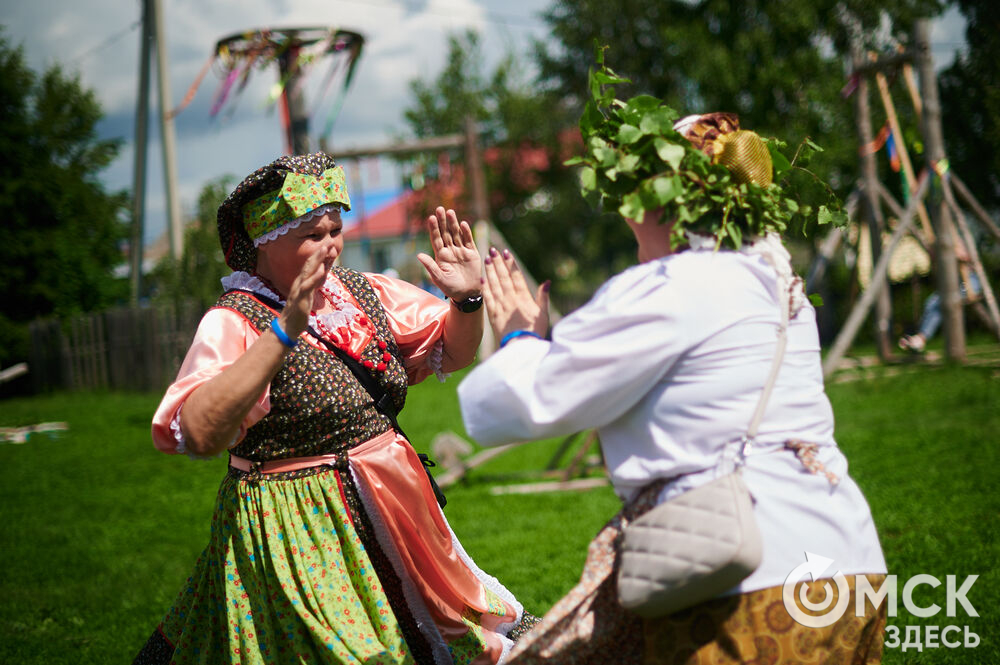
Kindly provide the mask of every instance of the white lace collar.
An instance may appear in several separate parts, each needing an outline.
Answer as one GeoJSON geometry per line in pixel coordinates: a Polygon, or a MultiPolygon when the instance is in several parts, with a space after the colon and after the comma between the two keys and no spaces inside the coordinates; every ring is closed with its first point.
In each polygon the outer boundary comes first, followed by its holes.
{"type": "Polygon", "coordinates": [[[286,301],[263,283],[259,278],[244,271],[235,271],[229,275],[224,277],[220,280],[224,290],[227,291],[235,289],[251,291],[257,294],[267,297],[284,305],[286,301]]]}
{"type": "MultiPolygon", "coordinates": [[[[328,330],[337,330],[345,328],[349,325],[350,321],[356,318],[365,318],[364,314],[349,300],[342,295],[336,282],[329,274],[323,287],[325,293],[334,307],[333,311],[324,313],[318,316],[310,314],[309,325],[316,329],[318,319],[328,330]]],[[[220,279],[224,290],[240,289],[247,290],[274,300],[284,306],[286,300],[265,285],[259,278],[244,271],[235,271],[229,275],[220,279]]]]}

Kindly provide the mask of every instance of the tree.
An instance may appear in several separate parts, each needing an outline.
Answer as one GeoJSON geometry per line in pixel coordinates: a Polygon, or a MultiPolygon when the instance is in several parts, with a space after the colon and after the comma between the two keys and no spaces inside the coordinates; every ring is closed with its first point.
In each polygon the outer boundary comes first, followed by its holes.
{"type": "Polygon", "coordinates": [[[517,77],[530,68],[510,55],[490,79],[483,74],[475,40],[451,38],[448,64],[433,84],[414,82],[415,103],[405,115],[419,136],[458,131],[463,114],[470,112],[481,122],[488,144],[511,156],[505,162],[489,164],[492,216],[538,278],[559,276],[556,287],[568,286],[577,296],[634,260],[634,248],[625,226],[611,216],[601,217],[576,194],[575,173],[562,167],[565,132],[576,126],[586,94],[588,72],[594,65],[594,43],[609,46],[606,58],[610,67],[633,83],[619,93],[623,98],[642,93],[658,96],[683,113],[722,110],[738,113],[744,126],[795,145],[808,138],[825,148],[809,165],[843,197],[853,188],[857,175],[857,139],[851,101],[842,97],[850,48],[848,25],[860,25],[864,48],[887,53],[898,43],[907,43],[915,18],[935,15],[942,9],[939,0],[891,0],[877,4],[860,0],[817,0],[813,3],[789,0],[666,0],[654,4],[640,0],[557,0],[546,15],[552,38],[534,48],[538,79],[529,83],[517,77]],[[517,145],[544,146],[551,160],[548,168],[532,170],[528,179],[516,165],[517,145]]]}
{"type": "Polygon", "coordinates": [[[660,97],[683,114],[710,111],[737,112],[744,127],[785,140],[794,145],[808,136],[826,149],[815,163],[842,194],[849,190],[856,177],[856,139],[850,106],[839,94],[845,83],[844,60],[850,49],[844,23],[846,16],[855,17],[865,29],[866,47],[879,49],[893,39],[906,39],[914,18],[940,12],[938,0],[899,0],[877,3],[854,0],[777,1],[771,0],[667,0],[655,3],[633,0],[610,3],[594,0],[558,0],[546,15],[555,42],[540,49],[539,60],[543,80],[556,87],[568,98],[580,99],[586,89],[588,71],[593,64],[594,42],[610,47],[605,57],[610,67],[634,83],[622,96],[644,93],[660,97]]]}
{"type": "Polygon", "coordinates": [[[151,276],[156,300],[177,303],[184,301],[192,301],[202,308],[206,308],[215,302],[221,293],[220,279],[230,273],[221,250],[216,222],[217,210],[226,197],[234,181],[232,176],[224,176],[206,184],[200,192],[195,219],[185,228],[184,251],[179,262],[167,256],[158,263],[151,276]]]}
{"type": "Polygon", "coordinates": [[[1000,152],[993,148],[1000,143],[1000,6],[992,0],[957,0],[956,3],[967,19],[966,48],[955,61],[940,77],[940,89],[946,146],[954,169],[985,206],[995,209],[1000,208],[1000,152]]]}
{"type": "Polygon", "coordinates": [[[0,155],[0,216],[3,220],[3,241],[0,246],[0,365],[27,358],[26,323],[36,317],[95,310],[124,298],[128,286],[113,277],[112,269],[122,262],[122,244],[128,231],[123,219],[129,200],[124,192],[107,193],[96,176],[117,156],[119,141],[99,139],[95,128],[103,113],[93,91],[82,88],[78,76],[67,75],[56,65],[38,76],[26,66],[22,47],[11,47],[0,27],[0,155]]]}
{"type": "MultiPolygon", "coordinates": [[[[522,74],[531,67],[512,54],[506,55],[490,75],[485,74],[478,36],[473,32],[450,36],[447,65],[434,82],[412,81],[413,102],[403,115],[418,138],[461,132],[465,116],[471,115],[479,124],[487,169],[490,216],[537,280],[554,279],[554,300],[564,310],[580,304],[602,281],[634,257],[634,243],[624,225],[600,221],[603,216],[581,198],[576,173],[562,164],[580,149],[576,110],[566,105],[557,91],[539,86],[522,74]]],[[[437,203],[429,198],[423,206],[437,203]]]]}

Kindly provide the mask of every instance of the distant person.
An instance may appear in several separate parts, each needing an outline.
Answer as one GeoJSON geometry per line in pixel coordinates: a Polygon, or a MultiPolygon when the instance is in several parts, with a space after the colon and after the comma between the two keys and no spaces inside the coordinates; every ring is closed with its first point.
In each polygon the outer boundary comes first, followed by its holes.
{"type": "MultiPolygon", "coordinates": [[[[917,332],[902,336],[897,343],[901,349],[918,354],[925,353],[927,342],[933,338],[939,329],[943,319],[941,308],[941,299],[939,293],[935,290],[925,301],[917,332]]],[[[978,297],[982,292],[982,286],[975,272],[968,271],[968,288],[971,292],[971,297],[967,290],[965,281],[960,279],[960,294],[963,300],[978,297]]],[[[968,266],[971,259],[968,250],[962,242],[956,242],[955,247],[956,257],[962,266],[968,266]]]]}
{"type": "MultiPolygon", "coordinates": [[[[854,615],[856,574],[878,589],[885,580],[886,565],[867,501],[848,473],[847,461],[834,440],[833,413],[824,389],[815,314],[773,225],[762,238],[743,233],[740,249],[719,249],[716,236],[730,202],[722,199],[697,230],[657,213],[627,222],[636,239],[640,264],[609,279],[588,303],[561,320],[548,335],[547,298],[543,289],[535,298],[509,253],[489,250],[484,291],[489,318],[501,348],[469,373],[458,389],[466,431],[483,445],[549,438],[592,429],[598,433],[611,482],[624,505],[591,542],[580,582],[514,647],[509,664],[589,665],[786,663],[869,664],[880,662],[887,608],[866,604],[861,616],[854,615]],[[623,608],[616,592],[621,543],[630,523],[656,506],[727,474],[737,462],[776,357],[781,359],[776,381],[742,468],[763,543],[762,561],[753,573],[721,595],[659,618],[643,618],[623,608]],[[851,609],[830,625],[814,629],[796,622],[782,604],[783,583],[806,563],[806,551],[834,560],[814,581],[807,574],[797,578],[813,603],[823,600],[828,577],[839,571],[847,575],[851,609]],[[786,352],[778,344],[785,306],[788,310],[786,352]],[[671,236],[679,224],[684,235],[680,246],[672,245],[671,236]]],[[[771,183],[771,161],[760,137],[740,130],[733,114],[707,114],[677,124],[678,131],[707,154],[722,141],[732,140],[740,157],[727,164],[737,182],[771,183]]],[[[660,138],[688,153],[695,148],[670,132],[660,138]]]]}
{"type": "Polygon", "coordinates": [[[325,153],[280,158],[249,175],[221,205],[218,215],[220,241],[232,274],[223,280],[226,291],[202,320],[180,372],[155,413],[152,431],[155,446],[164,452],[208,459],[228,451],[229,467],[220,487],[208,545],[164,618],[134,663],[498,663],[532,617],[498,581],[481,571],[467,555],[444,518],[423,465],[390,413],[403,408],[407,387],[434,372],[457,370],[471,363],[482,335],[481,262],[468,224],[441,207],[426,221],[434,256],[418,257],[448,300],[439,300],[406,282],[332,266],[343,247],[341,212],[350,208],[342,169],[325,153]],[[386,396],[378,407],[375,392],[386,396]]]}

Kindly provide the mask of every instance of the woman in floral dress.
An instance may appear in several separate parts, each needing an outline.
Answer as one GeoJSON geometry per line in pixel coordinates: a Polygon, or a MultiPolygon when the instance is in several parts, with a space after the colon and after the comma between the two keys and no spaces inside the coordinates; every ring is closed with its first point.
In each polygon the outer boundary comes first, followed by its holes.
{"type": "Polygon", "coordinates": [[[249,175],[220,206],[218,218],[222,248],[233,273],[222,281],[226,291],[204,317],[178,375],[154,415],[153,442],[162,452],[208,458],[228,450],[230,465],[219,490],[209,542],[170,610],[134,661],[138,663],[500,663],[518,634],[534,620],[499,582],[475,567],[447,523],[421,461],[391,416],[403,406],[408,384],[464,367],[472,361],[482,333],[480,261],[468,224],[441,207],[427,220],[434,256],[418,255],[446,302],[402,281],[333,266],[343,247],[341,211],[350,205],[342,171],[327,154],[280,158],[249,175]],[[372,393],[384,395],[379,408],[372,393]],[[375,385],[366,390],[360,377],[375,385]]]}

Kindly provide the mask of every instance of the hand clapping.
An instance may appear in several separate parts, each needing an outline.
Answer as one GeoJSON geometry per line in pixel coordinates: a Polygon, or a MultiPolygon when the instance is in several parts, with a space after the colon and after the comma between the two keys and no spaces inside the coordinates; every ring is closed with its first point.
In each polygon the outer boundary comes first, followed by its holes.
{"type": "Polygon", "coordinates": [[[434,214],[427,219],[427,225],[434,257],[421,253],[416,256],[426,270],[432,282],[449,298],[458,301],[480,294],[482,262],[474,241],[471,228],[466,221],[458,221],[455,211],[438,206],[434,214]]]}
{"type": "Polygon", "coordinates": [[[492,247],[485,263],[485,278],[483,282],[483,294],[489,319],[497,339],[501,339],[510,332],[517,330],[528,330],[542,337],[546,336],[549,327],[548,296],[548,281],[539,287],[536,296],[532,296],[523,275],[509,251],[505,250],[501,253],[492,247]]]}

